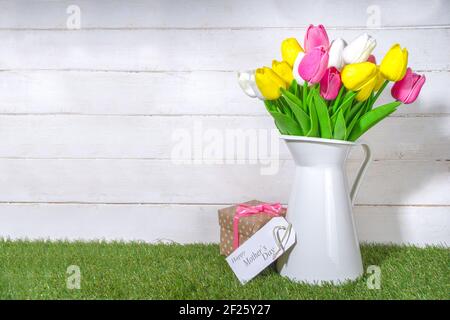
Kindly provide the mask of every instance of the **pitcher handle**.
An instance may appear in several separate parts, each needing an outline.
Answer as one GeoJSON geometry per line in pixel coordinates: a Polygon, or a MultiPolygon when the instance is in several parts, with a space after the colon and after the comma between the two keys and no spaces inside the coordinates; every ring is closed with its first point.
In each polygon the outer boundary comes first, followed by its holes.
{"type": "Polygon", "coordinates": [[[370,162],[372,158],[372,154],[370,148],[368,144],[363,142],[357,143],[357,145],[359,145],[363,148],[365,156],[365,158],[358,172],[351,189],[350,194],[351,203],[354,204],[354,202],[362,180],[366,172],[368,165],[370,162]]]}

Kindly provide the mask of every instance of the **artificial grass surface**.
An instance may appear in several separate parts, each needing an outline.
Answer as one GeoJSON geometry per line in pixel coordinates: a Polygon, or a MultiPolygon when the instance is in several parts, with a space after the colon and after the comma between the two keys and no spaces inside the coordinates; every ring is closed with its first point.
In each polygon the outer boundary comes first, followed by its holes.
{"type": "Polygon", "coordinates": [[[369,274],[364,275],[361,279],[341,286],[314,286],[294,283],[280,276],[272,269],[268,269],[246,285],[241,286],[228,266],[223,257],[218,254],[218,245],[151,245],[139,243],[114,243],[22,242],[0,241],[0,299],[448,299],[450,290],[449,271],[449,249],[434,247],[423,248],[376,245],[365,245],[361,247],[365,270],[370,265],[379,265],[382,273],[381,290],[368,289],[366,282],[369,274]],[[81,276],[81,288],[69,290],[66,286],[67,268],[71,265],[80,266],[81,276]]]}

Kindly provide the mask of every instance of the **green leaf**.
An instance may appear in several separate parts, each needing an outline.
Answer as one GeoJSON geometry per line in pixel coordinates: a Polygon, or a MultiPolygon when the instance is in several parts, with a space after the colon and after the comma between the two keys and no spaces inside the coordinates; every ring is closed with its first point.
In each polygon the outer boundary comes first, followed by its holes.
{"type": "Polygon", "coordinates": [[[353,118],[350,123],[347,127],[346,140],[348,140],[348,138],[354,127],[357,122],[361,116],[362,115],[364,114],[365,110],[365,108],[360,108],[356,115],[353,118]]]}
{"type": "Polygon", "coordinates": [[[276,111],[285,115],[292,117],[292,112],[289,106],[283,97],[280,97],[275,100],[273,100],[275,104],[277,107],[276,111]]]}
{"type": "Polygon", "coordinates": [[[271,112],[272,117],[274,118],[277,126],[282,134],[289,135],[303,135],[301,128],[297,122],[293,119],[288,116],[285,115],[277,112],[271,112]]]}
{"type": "Polygon", "coordinates": [[[337,109],[338,108],[341,97],[345,89],[346,88],[342,85],[339,91],[338,95],[333,104],[332,108],[333,114],[336,113],[337,109]]]}
{"type": "Polygon", "coordinates": [[[307,113],[307,104],[306,106],[308,95],[308,85],[306,81],[305,80],[303,84],[302,97],[302,101],[304,102],[305,106],[304,105],[305,109],[304,109],[307,113]]]}
{"type": "Polygon", "coordinates": [[[365,109],[365,102],[361,101],[361,102],[356,103],[351,109],[350,108],[345,116],[345,120],[347,124],[349,124],[353,118],[359,111],[361,109],[365,109]]]}
{"type": "Polygon", "coordinates": [[[348,107],[351,106],[353,101],[357,94],[357,92],[349,91],[348,91],[345,96],[342,103],[339,108],[340,108],[345,112],[348,107]]]}
{"type": "Polygon", "coordinates": [[[300,99],[301,101],[302,99],[302,93],[301,86],[298,85],[298,82],[297,85],[295,93],[296,97],[300,99]]]}
{"type": "Polygon", "coordinates": [[[277,128],[281,134],[287,134],[285,135],[289,134],[287,132],[283,132],[282,128],[281,127],[277,122],[275,119],[274,122],[277,128]]]}
{"type": "Polygon", "coordinates": [[[273,101],[271,100],[264,100],[264,103],[268,112],[270,113],[271,112],[276,111],[276,106],[275,106],[273,101]]]}
{"type": "Polygon", "coordinates": [[[331,125],[334,126],[336,121],[337,116],[340,110],[342,110],[344,115],[345,115],[347,108],[352,105],[352,103],[357,93],[358,92],[348,91],[345,95],[342,103],[337,109],[334,113],[331,118],[331,125]]]}
{"type": "Polygon", "coordinates": [[[344,118],[342,110],[341,109],[338,113],[335,126],[334,127],[334,133],[333,138],[336,139],[341,140],[345,140],[346,136],[346,125],[345,118],[344,118]]]}
{"type": "Polygon", "coordinates": [[[288,131],[274,119],[274,122],[277,128],[281,134],[285,135],[289,135],[288,131]]]}
{"type": "Polygon", "coordinates": [[[303,104],[302,101],[293,94],[290,92],[282,88],[281,89],[282,96],[286,99],[284,100],[290,100],[292,103],[300,108],[303,108],[303,104]]]}
{"type": "Polygon", "coordinates": [[[365,108],[364,114],[365,113],[369,113],[367,112],[371,111],[375,101],[374,98],[374,94],[373,91],[368,99],[368,102],[365,108]]]}
{"type": "Polygon", "coordinates": [[[349,141],[354,141],[362,135],[368,130],[386,117],[395,111],[396,109],[401,103],[397,101],[389,103],[376,108],[363,115],[359,120],[349,136],[349,141]]]}
{"type": "MultiPolygon", "coordinates": [[[[266,109],[270,114],[275,113],[277,112],[277,108],[276,104],[274,100],[264,100],[264,102],[266,109]]],[[[287,133],[283,133],[283,131],[276,121],[274,121],[276,126],[280,132],[280,133],[284,134],[288,134],[287,133]]]]}
{"type": "Polygon", "coordinates": [[[289,92],[283,89],[282,90],[282,94],[288,104],[294,115],[301,127],[303,132],[308,132],[310,129],[310,117],[305,113],[301,107],[302,103],[297,97],[293,95],[289,92]]]}
{"type": "Polygon", "coordinates": [[[316,110],[314,104],[310,104],[309,108],[311,123],[310,129],[308,133],[307,134],[308,137],[319,137],[319,125],[316,110]]]}
{"type": "Polygon", "coordinates": [[[280,112],[278,113],[283,113],[282,104],[281,106],[277,98],[276,100],[270,100],[274,107],[273,111],[280,112]]]}
{"type": "Polygon", "coordinates": [[[297,81],[294,79],[293,79],[289,87],[289,92],[295,95],[296,95],[296,94],[298,87],[297,81]]]}
{"type": "Polygon", "coordinates": [[[277,101],[279,104],[283,114],[287,115],[292,118],[293,116],[293,114],[289,105],[285,100],[283,97],[281,97],[277,99],[277,101]]]}
{"type": "Polygon", "coordinates": [[[311,126],[311,120],[309,116],[300,108],[297,108],[294,112],[294,114],[297,120],[302,128],[303,132],[307,132],[310,130],[311,126]]]}
{"type": "Polygon", "coordinates": [[[320,130],[320,134],[322,138],[328,139],[332,139],[332,135],[331,124],[327,106],[322,97],[321,97],[317,91],[315,91],[314,98],[315,106],[318,118],[320,130]]]}
{"type": "Polygon", "coordinates": [[[314,87],[308,88],[308,86],[305,86],[309,89],[307,89],[307,94],[306,99],[303,100],[306,101],[306,104],[304,104],[304,109],[307,114],[311,112],[310,109],[310,107],[313,103],[313,98],[316,87],[314,87]]]}

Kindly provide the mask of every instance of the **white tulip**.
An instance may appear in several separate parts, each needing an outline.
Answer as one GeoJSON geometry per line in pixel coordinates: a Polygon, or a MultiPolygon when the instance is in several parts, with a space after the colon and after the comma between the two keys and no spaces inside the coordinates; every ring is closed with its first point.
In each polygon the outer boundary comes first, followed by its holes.
{"type": "Polygon", "coordinates": [[[263,96],[259,90],[256,84],[255,75],[255,70],[252,70],[248,71],[238,72],[238,82],[241,88],[244,92],[247,95],[253,98],[257,97],[262,100],[264,100],[263,96]]]}
{"type": "Polygon", "coordinates": [[[329,58],[328,67],[334,67],[340,71],[344,66],[345,64],[343,56],[343,51],[347,44],[342,38],[339,38],[332,41],[329,51],[329,58]]]}
{"type": "Polygon", "coordinates": [[[367,61],[368,58],[376,45],[376,40],[366,33],[364,33],[355,39],[344,49],[343,53],[343,57],[346,64],[358,63],[367,61]]]}
{"type": "Polygon", "coordinates": [[[304,81],[300,76],[298,71],[299,65],[305,55],[305,53],[303,52],[299,52],[295,61],[294,64],[292,72],[294,78],[297,82],[299,84],[303,83],[304,81]]]}

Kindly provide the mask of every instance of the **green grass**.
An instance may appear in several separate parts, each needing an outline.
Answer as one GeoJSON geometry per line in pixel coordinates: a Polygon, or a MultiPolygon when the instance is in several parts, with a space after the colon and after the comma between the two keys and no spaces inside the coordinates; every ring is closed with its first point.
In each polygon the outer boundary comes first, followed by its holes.
{"type": "Polygon", "coordinates": [[[280,276],[272,269],[268,269],[245,286],[241,286],[229,268],[223,257],[218,254],[218,245],[151,245],[139,243],[112,243],[22,242],[0,241],[0,299],[7,299],[448,299],[450,290],[449,271],[449,248],[428,247],[424,249],[404,246],[365,245],[361,248],[365,268],[370,265],[379,265],[382,273],[381,290],[369,290],[366,284],[368,274],[356,281],[340,286],[325,285],[321,287],[294,283],[280,276]],[[67,270],[68,265],[79,265],[81,272],[81,290],[70,290],[66,288],[67,270]]]}

